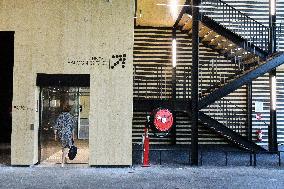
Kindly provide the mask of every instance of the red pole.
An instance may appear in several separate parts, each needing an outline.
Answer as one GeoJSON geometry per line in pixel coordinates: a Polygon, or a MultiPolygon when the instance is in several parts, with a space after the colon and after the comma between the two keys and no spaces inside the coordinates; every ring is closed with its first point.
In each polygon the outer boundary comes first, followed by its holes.
{"type": "Polygon", "coordinates": [[[143,144],[143,163],[142,167],[148,167],[150,166],[149,157],[149,141],[148,128],[145,127],[144,129],[143,144]]]}

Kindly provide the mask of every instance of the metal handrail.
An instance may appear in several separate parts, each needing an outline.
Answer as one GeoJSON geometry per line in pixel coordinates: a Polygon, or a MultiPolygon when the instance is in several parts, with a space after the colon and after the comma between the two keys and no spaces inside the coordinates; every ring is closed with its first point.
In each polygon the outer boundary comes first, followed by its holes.
{"type": "MultiPolygon", "coordinates": [[[[217,109],[212,110],[210,107],[211,105],[209,107],[210,108],[209,113],[209,115],[213,115],[212,119],[213,118],[215,119],[226,126],[227,127],[241,135],[245,135],[247,134],[245,130],[242,129],[246,127],[246,118],[234,111],[237,107],[240,110],[244,110],[228,100],[223,98],[217,101],[213,104],[212,105],[215,106],[217,105],[217,109]],[[229,104],[234,106],[236,108],[231,108],[230,109],[229,104]],[[219,110],[218,108],[219,106],[219,110]]],[[[246,113],[242,114],[245,115],[245,114],[246,113]]]]}
{"type": "MultiPolygon", "coordinates": [[[[246,112],[246,110],[241,107],[238,106],[234,104],[230,101],[228,101],[231,105],[236,106],[234,107],[240,109],[244,112],[246,112]]],[[[258,120],[261,121],[267,126],[270,126],[263,120],[258,120]]]]}
{"type": "Polygon", "coordinates": [[[253,20],[254,22],[258,23],[258,24],[263,26],[266,27],[266,26],[261,23],[250,17],[246,14],[238,10],[232,6],[228,4],[227,3],[220,0],[217,1],[219,1],[227,6],[228,6],[233,9],[240,14],[241,14],[249,19],[253,20]]]}
{"type": "Polygon", "coordinates": [[[254,45],[265,51],[268,51],[268,45],[269,35],[269,27],[267,27],[261,23],[252,18],[224,2],[220,0],[202,0],[201,5],[201,10],[200,12],[204,15],[209,17],[226,28],[232,31],[242,37],[246,39],[249,43],[254,45]],[[257,36],[256,40],[252,36],[257,36]]]}

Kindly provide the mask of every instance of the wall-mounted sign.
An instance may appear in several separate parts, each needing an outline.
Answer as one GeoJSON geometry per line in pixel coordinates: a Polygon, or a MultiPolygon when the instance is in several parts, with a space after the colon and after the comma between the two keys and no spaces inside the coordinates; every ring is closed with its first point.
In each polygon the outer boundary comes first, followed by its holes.
{"type": "Polygon", "coordinates": [[[255,101],[254,104],[255,102],[255,112],[264,112],[263,106],[263,102],[259,101],[255,101]]]}
{"type": "Polygon", "coordinates": [[[76,59],[68,60],[68,62],[66,63],[80,66],[108,66],[109,69],[113,69],[118,66],[121,66],[121,68],[125,68],[126,62],[126,54],[124,53],[122,54],[115,54],[110,58],[106,58],[93,56],[86,59],[76,59]]]}

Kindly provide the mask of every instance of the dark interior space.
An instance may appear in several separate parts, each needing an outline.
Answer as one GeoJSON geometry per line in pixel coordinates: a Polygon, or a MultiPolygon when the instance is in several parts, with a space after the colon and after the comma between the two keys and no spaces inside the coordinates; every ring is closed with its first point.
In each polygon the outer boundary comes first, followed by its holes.
{"type": "Polygon", "coordinates": [[[14,32],[12,31],[0,31],[0,91],[1,89],[0,96],[0,118],[1,116],[0,123],[0,143],[10,143],[11,139],[12,121],[12,107],[13,85],[13,76],[14,54],[14,32]]]}

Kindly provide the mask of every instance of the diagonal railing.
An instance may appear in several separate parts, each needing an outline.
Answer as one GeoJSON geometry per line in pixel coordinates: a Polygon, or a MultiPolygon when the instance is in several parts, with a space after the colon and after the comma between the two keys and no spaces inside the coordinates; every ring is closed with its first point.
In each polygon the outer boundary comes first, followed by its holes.
{"type": "Polygon", "coordinates": [[[228,128],[232,130],[240,135],[245,136],[247,136],[247,122],[246,118],[247,112],[244,108],[237,105],[229,100],[225,98],[221,98],[221,99],[216,101],[215,103],[208,106],[208,108],[203,110],[203,114],[204,113],[217,121],[221,123],[228,128]]]}
{"type": "Polygon", "coordinates": [[[279,53],[272,55],[270,58],[265,61],[261,63],[255,68],[248,70],[237,77],[230,80],[225,83],[221,86],[220,86],[215,90],[201,99],[199,103],[199,109],[202,109],[208,105],[213,103],[217,100],[228,95],[230,93],[242,86],[248,83],[254,79],[264,74],[281,65],[284,64],[284,53],[279,53]]]}
{"type": "Polygon", "coordinates": [[[259,146],[253,142],[249,140],[247,140],[247,138],[237,133],[231,129],[227,127],[218,121],[214,119],[200,111],[199,114],[199,118],[202,122],[204,126],[212,130],[213,130],[223,136],[230,141],[247,150],[255,152],[259,152],[266,151],[265,149],[259,146]]]}
{"type": "MultiPolygon", "coordinates": [[[[247,40],[248,45],[253,45],[267,52],[268,52],[269,35],[269,28],[243,13],[231,6],[224,2],[220,0],[202,0],[200,8],[201,14],[208,17],[212,19],[224,27],[228,29],[242,37],[247,40]]],[[[246,48],[245,43],[243,48],[246,48]]]]}

